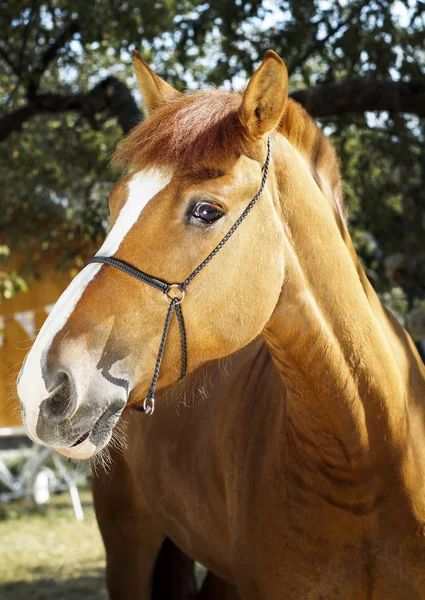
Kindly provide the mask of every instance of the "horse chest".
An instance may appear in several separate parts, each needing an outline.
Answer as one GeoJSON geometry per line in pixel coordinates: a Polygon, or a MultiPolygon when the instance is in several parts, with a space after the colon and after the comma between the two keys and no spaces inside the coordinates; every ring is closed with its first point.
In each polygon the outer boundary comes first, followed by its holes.
{"type": "Polygon", "coordinates": [[[425,599],[425,543],[423,532],[415,528],[417,524],[411,516],[390,506],[367,515],[352,515],[338,508],[320,509],[320,503],[302,506],[300,496],[296,499],[300,502],[299,506],[291,505],[291,494],[279,512],[277,502],[251,515],[240,524],[236,578],[241,588],[246,590],[245,598],[277,598],[327,600],[346,598],[356,600],[384,600],[425,599]]]}
{"type": "Polygon", "coordinates": [[[267,412],[248,406],[250,426],[243,422],[241,406],[233,411],[228,403],[223,418],[218,405],[213,412],[207,403],[201,410],[182,412],[178,420],[171,416],[169,424],[165,413],[147,428],[144,446],[147,454],[154,452],[154,460],[143,460],[142,475],[144,492],[151,512],[163,531],[187,554],[227,580],[238,583],[241,590],[245,590],[243,598],[268,599],[281,598],[284,590],[286,598],[337,599],[343,598],[387,600],[425,598],[423,540],[418,534],[418,523],[394,484],[376,503],[374,490],[367,485],[364,491],[357,488],[354,500],[347,499],[342,484],[326,484],[323,494],[311,489],[303,478],[294,476],[283,451],[281,428],[269,402],[267,412]],[[209,426],[215,419],[216,428],[209,426]]]}

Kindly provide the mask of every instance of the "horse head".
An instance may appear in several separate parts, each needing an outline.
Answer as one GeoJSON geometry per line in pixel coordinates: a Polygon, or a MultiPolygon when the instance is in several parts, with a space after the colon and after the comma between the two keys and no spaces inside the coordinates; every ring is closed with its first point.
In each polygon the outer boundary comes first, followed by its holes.
{"type": "MultiPolygon", "coordinates": [[[[243,94],[215,90],[181,94],[156,75],[136,52],[134,57],[136,73],[149,116],[129,134],[116,152],[115,161],[124,167],[124,176],[113,188],[109,197],[111,227],[97,256],[112,257],[169,284],[182,283],[226,236],[258,191],[263,179],[264,188],[258,201],[236,232],[187,287],[181,307],[184,315],[188,374],[209,361],[233,354],[260,334],[278,302],[284,275],[283,250],[284,230],[276,197],[277,175],[273,168],[273,149],[268,178],[264,179],[268,138],[275,136],[287,99],[287,75],[285,65],[275,53],[269,51],[243,94]]],[[[31,438],[72,458],[88,458],[105,447],[124,408],[141,402],[148,391],[157,360],[168,302],[181,297],[181,290],[169,288],[166,294],[100,262],[88,264],[68,286],[43,326],[21,370],[18,383],[24,423],[31,438]]],[[[181,347],[177,319],[172,319],[158,380],[158,389],[172,385],[178,378],[181,366],[181,347]]]]}

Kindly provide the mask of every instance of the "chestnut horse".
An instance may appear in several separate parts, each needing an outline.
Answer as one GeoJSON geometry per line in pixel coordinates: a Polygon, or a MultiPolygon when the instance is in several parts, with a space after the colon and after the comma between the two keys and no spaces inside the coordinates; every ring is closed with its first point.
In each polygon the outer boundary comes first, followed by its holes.
{"type": "Polygon", "coordinates": [[[425,599],[425,371],[410,337],[380,303],[360,265],[346,228],[337,159],[331,145],[302,109],[287,97],[287,72],[281,59],[269,50],[243,95],[212,90],[181,95],[159,77],[135,54],[136,75],[150,116],[133,130],[120,147],[116,158],[127,170],[110,194],[111,230],[98,255],[133,265],[133,272],[122,272],[112,264],[89,263],[69,286],[46,321],[22,369],[17,387],[29,436],[73,458],[89,458],[103,449],[125,407],[139,406],[149,391],[146,409],[152,409],[156,375],[159,390],[154,413],[149,417],[132,410],[125,411],[127,448],[114,456],[109,475],[102,473],[94,482],[96,509],[107,551],[108,583],[112,599],[150,599],[153,566],[165,536],[171,539],[184,555],[198,561],[218,577],[203,597],[239,597],[244,600],[297,599],[425,599]],[[149,279],[137,281],[138,268],[165,283],[184,282],[243,215],[239,228],[188,285],[165,290],[170,306],[149,279]],[[187,350],[187,377],[176,384],[181,368],[183,350],[187,350]],[[168,338],[163,337],[166,307],[171,321],[168,338]],[[264,184],[264,189],[249,214],[244,212],[264,184]],[[185,326],[174,316],[185,292],[181,306],[185,326]],[[171,393],[181,402],[172,405],[165,397],[171,393]]]}

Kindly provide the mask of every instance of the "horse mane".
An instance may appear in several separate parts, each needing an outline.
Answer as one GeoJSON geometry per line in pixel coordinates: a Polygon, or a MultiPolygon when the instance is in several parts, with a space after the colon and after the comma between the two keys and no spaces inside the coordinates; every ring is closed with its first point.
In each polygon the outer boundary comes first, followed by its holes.
{"type": "Polygon", "coordinates": [[[333,146],[312,118],[300,104],[289,98],[286,104],[284,112],[280,123],[279,130],[300,153],[309,165],[311,173],[322,192],[337,209],[337,218],[346,219],[346,209],[343,198],[342,183],[339,166],[339,159],[333,146]]]}
{"type": "MultiPolygon", "coordinates": [[[[222,91],[213,89],[209,90],[182,94],[162,104],[144,121],[133,129],[118,147],[113,157],[113,163],[119,166],[129,168],[151,168],[157,166],[164,168],[175,168],[194,171],[205,161],[214,157],[219,160],[231,154],[245,153],[249,155],[249,142],[237,115],[242,99],[242,94],[222,91]]],[[[278,130],[302,155],[310,166],[311,172],[317,184],[329,201],[338,207],[340,215],[345,213],[338,159],[334,148],[317,125],[304,109],[292,99],[288,99],[278,130]]]]}

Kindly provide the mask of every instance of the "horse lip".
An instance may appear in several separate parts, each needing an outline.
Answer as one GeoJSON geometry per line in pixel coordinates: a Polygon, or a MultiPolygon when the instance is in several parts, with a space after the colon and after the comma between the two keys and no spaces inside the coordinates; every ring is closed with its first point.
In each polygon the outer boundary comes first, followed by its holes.
{"type": "Polygon", "coordinates": [[[84,434],[77,439],[70,447],[73,448],[78,445],[84,442],[90,435],[92,430],[90,430],[84,434]]]}
{"type": "Polygon", "coordinates": [[[122,403],[114,402],[107,409],[89,430],[84,434],[79,436],[76,441],[69,446],[70,448],[74,448],[89,439],[94,445],[98,445],[96,438],[101,438],[106,428],[109,432],[114,427],[122,411],[123,407],[122,403]]]}
{"type": "Polygon", "coordinates": [[[120,402],[115,402],[108,407],[108,408],[96,422],[93,427],[90,434],[90,440],[97,446],[96,438],[102,437],[102,432],[103,434],[106,428],[108,431],[112,430],[119,418],[125,405],[120,402]]]}

